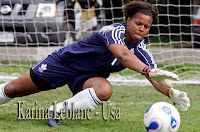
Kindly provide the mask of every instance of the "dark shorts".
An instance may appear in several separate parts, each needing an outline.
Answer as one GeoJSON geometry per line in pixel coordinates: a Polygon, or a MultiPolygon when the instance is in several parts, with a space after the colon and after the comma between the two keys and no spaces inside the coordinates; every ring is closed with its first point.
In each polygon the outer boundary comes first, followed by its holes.
{"type": "Polygon", "coordinates": [[[90,78],[93,77],[103,77],[97,74],[87,74],[73,69],[69,67],[65,64],[60,59],[55,56],[49,55],[49,56],[41,61],[30,69],[30,74],[31,78],[34,83],[39,89],[41,91],[49,90],[51,89],[55,89],[58,87],[64,86],[67,83],[70,89],[73,93],[74,95],[80,91],[82,90],[84,82],[90,78]]]}

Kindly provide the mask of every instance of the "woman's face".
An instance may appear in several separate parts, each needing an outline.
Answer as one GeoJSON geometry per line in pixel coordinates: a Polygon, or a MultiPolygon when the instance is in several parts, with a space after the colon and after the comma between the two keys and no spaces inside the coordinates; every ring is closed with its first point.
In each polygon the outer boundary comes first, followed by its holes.
{"type": "Polygon", "coordinates": [[[142,13],[139,13],[135,14],[132,18],[132,20],[129,16],[127,20],[126,33],[126,40],[129,44],[133,44],[141,39],[149,32],[152,22],[153,21],[152,16],[146,15],[142,13]]]}

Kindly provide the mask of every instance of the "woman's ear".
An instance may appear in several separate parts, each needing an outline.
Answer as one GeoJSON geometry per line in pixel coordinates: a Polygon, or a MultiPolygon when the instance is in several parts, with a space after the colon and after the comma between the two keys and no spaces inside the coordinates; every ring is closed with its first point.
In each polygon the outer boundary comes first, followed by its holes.
{"type": "Polygon", "coordinates": [[[127,26],[129,26],[131,21],[131,18],[129,16],[127,19],[127,26]]]}

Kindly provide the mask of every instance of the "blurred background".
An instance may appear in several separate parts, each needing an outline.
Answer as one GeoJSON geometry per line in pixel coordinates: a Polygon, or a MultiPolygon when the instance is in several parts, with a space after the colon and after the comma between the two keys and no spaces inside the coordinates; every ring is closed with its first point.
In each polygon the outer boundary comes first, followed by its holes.
{"type": "MultiPolygon", "coordinates": [[[[0,11],[0,45],[37,46],[64,46],[72,43],[75,41],[83,39],[103,26],[117,22],[125,22],[124,12],[121,10],[124,4],[131,0],[80,0],[76,1],[72,0],[13,0],[15,1],[7,0],[1,0],[0,11]]],[[[151,3],[156,6],[159,12],[158,22],[153,24],[149,34],[146,40],[149,43],[157,45],[161,44],[166,46],[170,43],[174,47],[192,47],[199,48],[200,18],[200,0],[144,0],[151,3]]]]}

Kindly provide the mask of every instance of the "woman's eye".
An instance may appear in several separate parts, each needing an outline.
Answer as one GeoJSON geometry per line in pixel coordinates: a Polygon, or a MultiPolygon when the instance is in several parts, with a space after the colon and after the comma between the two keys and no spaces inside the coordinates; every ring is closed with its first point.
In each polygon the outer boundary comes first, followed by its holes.
{"type": "Polygon", "coordinates": [[[136,23],[137,25],[141,25],[141,23],[136,23]]]}

